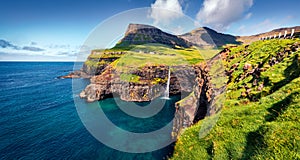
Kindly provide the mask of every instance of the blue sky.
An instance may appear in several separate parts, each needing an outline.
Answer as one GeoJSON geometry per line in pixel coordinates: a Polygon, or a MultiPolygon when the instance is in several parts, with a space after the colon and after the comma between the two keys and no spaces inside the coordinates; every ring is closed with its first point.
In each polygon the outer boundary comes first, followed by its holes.
{"type": "MultiPolygon", "coordinates": [[[[90,33],[100,24],[105,22],[105,20],[121,12],[136,8],[149,7],[150,11],[147,16],[150,20],[144,22],[141,16],[134,22],[139,23],[152,23],[163,28],[165,21],[175,21],[185,15],[190,17],[195,20],[196,25],[180,26],[186,29],[196,28],[198,26],[207,26],[221,32],[229,33],[235,35],[250,35],[271,30],[275,28],[294,26],[300,25],[299,10],[300,2],[295,0],[190,0],[92,0],[87,1],[79,0],[14,0],[6,1],[0,1],[0,39],[5,40],[19,47],[17,51],[8,48],[0,49],[0,60],[33,60],[66,61],[76,59],[76,54],[81,46],[88,38],[90,33]],[[167,14],[160,10],[153,10],[156,8],[165,8],[176,12],[179,14],[167,14]],[[42,48],[44,51],[28,50],[23,50],[27,46],[38,48],[42,48]]],[[[117,28],[121,34],[126,28],[125,24],[135,20],[126,21],[126,17],[118,29],[117,27],[106,28],[106,34],[113,34],[117,28]]]]}

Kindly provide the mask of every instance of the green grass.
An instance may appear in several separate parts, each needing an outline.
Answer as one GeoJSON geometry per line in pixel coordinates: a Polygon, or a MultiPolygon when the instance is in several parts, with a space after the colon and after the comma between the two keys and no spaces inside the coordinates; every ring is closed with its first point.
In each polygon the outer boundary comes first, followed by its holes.
{"type": "MultiPolygon", "coordinates": [[[[200,63],[204,61],[203,55],[210,57],[216,54],[217,50],[202,50],[194,47],[188,48],[182,48],[177,46],[173,48],[160,44],[156,44],[152,44],[134,45],[118,46],[117,44],[114,48],[108,49],[97,49],[93,50],[91,55],[90,55],[85,63],[86,66],[90,68],[90,70],[94,70],[98,67],[102,65],[103,66],[109,65],[113,67],[117,71],[123,74],[120,78],[125,81],[138,82],[139,80],[138,76],[131,74],[135,71],[149,65],[154,66],[167,66],[190,65],[194,65],[200,63]],[[118,53],[125,53],[123,54],[115,54],[118,53]]],[[[163,79],[153,79],[152,84],[162,83],[166,81],[163,79]]]]}
{"type": "Polygon", "coordinates": [[[220,49],[204,49],[198,48],[199,53],[200,53],[205,60],[208,60],[212,58],[216,55],[222,50],[220,49]]]}
{"type": "MultiPolygon", "coordinates": [[[[260,76],[259,83],[266,82],[265,86],[262,91],[258,91],[256,86],[251,84],[252,76],[248,76],[244,80],[229,83],[227,89],[225,102],[221,113],[200,121],[196,124],[184,131],[176,143],[173,159],[248,159],[300,159],[300,79],[299,75],[300,69],[300,65],[299,50],[285,57],[283,61],[271,67],[265,62],[262,67],[266,69],[260,76]],[[211,131],[204,138],[199,138],[199,132],[204,123],[210,119],[219,117],[218,121],[211,131]],[[241,84],[246,84],[252,89],[251,94],[258,97],[255,100],[240,96],[245,91],[241,84]]],[[[243,64],[248,63],[255,65],[266,60],[281,51],[288,48],[293,44],[300,42],[300,39],[294,40],[275,40],[254,42],[246,50],[245,46],[240,46],[232,50],[231,55],[237,56],[232,60],[228,59],[225,63],[228,69],[235,63],[240,62],[241,65],[234,71],[233,76],[237,77],[242,73],[243,64]],[[246,52],[251,54],[244,54],[246,52]]]]}
{"type": "Polygon", "coordinates": [[[96,49],[91,52],[96,54],[92,54],[89,56],[86,64],[91,66],[102,65],[96,62],[100,59],[119,58],[121,59],[118,62],[122,68],[127,67],[129,68],[143,66],[148,64],[151,65],[166,65],[170,66],[179,65],[191,65],[199,63],[211,58],[217,54],[220,50],[212,49],[201,49],[193,47],[191,48],[181,48],[179,47],[173,48],[160,44],[146,44],[142,45],[137,45],[119,46],[109,49],[96,49]],[[115,52],[123,52],[127,54],[123,55],[109,54],[115,52]]]}
{"type": "Polygon", "coordinates": [[[128,72],[132,69],[142,68],[143,66],[150,65],[157,65],[155,66],[163,65],[167,66],[188,65],[193,65],[198,63],[203,62],[204,59],[196,48],[181,48],[175,49],[168,47],[160,45],[154,44],[150,44],[152,45],[137,45],[134,47],[129,51],[127,51],[127,54],[123,56],[115,63],[114,64],[114,68],[115,66],[116,70],[124,72],[128,72]]]}

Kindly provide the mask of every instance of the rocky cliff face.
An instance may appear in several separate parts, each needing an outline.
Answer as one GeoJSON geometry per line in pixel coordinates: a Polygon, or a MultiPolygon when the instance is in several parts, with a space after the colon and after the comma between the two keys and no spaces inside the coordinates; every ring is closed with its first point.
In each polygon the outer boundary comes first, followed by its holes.
{"type": "MultiPolygon", "coordinates": [[[[85,90],[81,92],[80,97],[86,98],[88,102],[91,102],[103,99],[112,95],[113,94],[119,95],[121,99],[127,101],[135,101],[139,102],[144,101],[149,101],[160,96],[164,93],[166,87],[167,77],[169,70],[169,66],[145,66],[141,69],[132,72],[131,75],[134,76],[138,76],[139,80],[134,82],[121,79],[123,73],[117,71],[112,67],[108,65],[100,75],[95,76],[91,78],[91,84],[87,86],[85,90]]],[[[199,70],[198,67],[192,66],[175,66],[171,67],[170,86],[170,94],[174,94],[189,93],[193,91],[193,87],[195,86],[197,74],[196,69],[199,70]]]]}
{"type": "Polygon", "coordinates": [[[199,121],[199,120],[204,118],[207,112],[207,108],[209,104],[211,101],[212,92],[212,88],[210,82],[210,78],[206,66],[197,66],[195,69],[196,76],[194,80],[194,85],[192,91],[192,93],[188,96],[180,101],[176,103],[176,110],[173,123],[172,138],[175,139],[179,136],[180,132],[185,128],[186,128],[199,121]]]}
{"type": "Polygon", "coordinates": [[[120,47],[131,45],[145,44],[150,43],[157,43],[169,46],[174,48],[176,46],[184,47],[186,48],[192,46],[187,41],[175,35],[174,35],[164,32],[157,28],[152,26],[139,24],[130,24],[125,34],[125,37],[121,40],[117,46],[120,47]]]}

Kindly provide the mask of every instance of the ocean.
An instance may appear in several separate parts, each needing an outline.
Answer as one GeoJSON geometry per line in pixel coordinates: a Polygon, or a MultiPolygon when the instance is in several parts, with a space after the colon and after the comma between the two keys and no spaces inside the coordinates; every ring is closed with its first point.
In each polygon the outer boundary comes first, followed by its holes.
{"type": "MultiPolygon", "coordinates": [[[[174,103],[181,98],[177,96],[173,96],[169,102],[165,104],[163,109],[154,116],[146,118],[139,118],[130,116],[121,110],[117,105],[128,106],[134,104],[141,107],[148,106],[146,102],[143,103],[125,102],[117,98],[109,98],[99,102],[95,102],[96,106],[91,106],[77,96],[80,92],[90,81],[85,79],[58,79],[57,77],[67,74],[73,70],[74,63],[70,62],[0,62],[0,159],[115,159],[164,159],[172,154],[173,143],[161,149],[155,151],[143,153],[130,153],[114,149],[101,142],[89,132],[85,125],[94,121],[96,112],[100,107],[111,122],[123,130],[138,133],[145,133],[160,129],[172,121],[175,112],[174,103]],[[73,83],[82,85],[72,86],[73,83]]],[[[161,100],[157,99],[151,105],[159,104],[161,100]]],[[[104,133],[109,132],[104,128],[98,132],[104,133]]],[[[144,145],[151,145],[152,142],[148,142],[144,145]]],[[[166,134],[166,138],[170,138],[170,134],[166,134]]],[[[115,141],[112,137],[110,141],[115,141]]]]}

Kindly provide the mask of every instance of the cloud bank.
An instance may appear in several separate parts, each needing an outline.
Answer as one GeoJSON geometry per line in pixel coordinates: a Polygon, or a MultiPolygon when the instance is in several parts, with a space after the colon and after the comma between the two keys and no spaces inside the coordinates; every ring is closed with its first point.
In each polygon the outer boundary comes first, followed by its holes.
{"type": "Polygon", "coordinates": [[[183,17],[184,15],[182,8],[178,0],[156,0],[154,4],[151,4],[151,8],[150,12],[149,17],[153,19],[155,25],[160,24],[167,24],[171,22],[172,20],[183,17]]]}
{"type": "MultiPolygon", "coordinates": [[[[226,30],[230,25],[232,23],[243,18],[248,10],[253,4],[253,0],[204,0],[203,5],[200,9],[197,15],[197,20],[201,22],[202,24],[210,26],[217,30],[222,31],[226,30]]],[[[246,18],[250,18],[251,17],[251,13],[246,14],[246,18]]]]}
{"type": "Polygon", "coordinates": [[[0,56],[1,56],[0,60],[25,60],[36,61],[40,60],[57,61],[73,61],[77,59],[78,54],[83,53],[89,53],[90,49],[86,47],[81,46],[59,45],[54,45],[40,46],[36,44],[38,43],[31,43],[30,45],[20,46],[15,45],[7,41],[3,40],[0,39],[0,56]]]}

